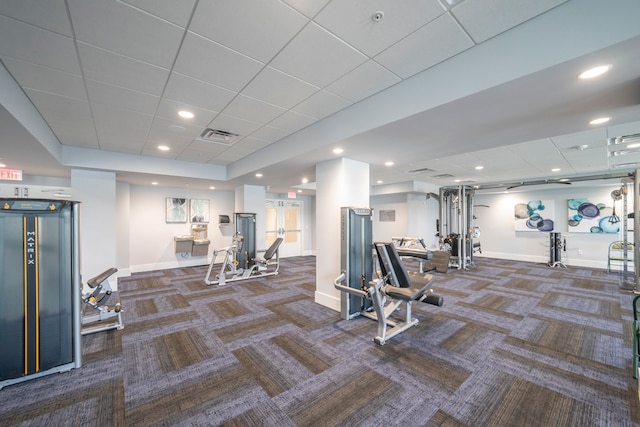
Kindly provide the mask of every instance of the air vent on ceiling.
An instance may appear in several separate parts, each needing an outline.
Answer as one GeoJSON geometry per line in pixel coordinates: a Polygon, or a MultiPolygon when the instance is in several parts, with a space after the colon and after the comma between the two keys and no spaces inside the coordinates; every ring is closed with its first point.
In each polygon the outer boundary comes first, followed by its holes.
{"type": "Polygon", "coordinates": [[[206,128],[200,135],[197,139],[203,141],[220,144],[227,145],[232,145],[240,139],[240,136],[237,134],[221,130],[217,130],[206,128]]]}
{"type": "Polygon", "coordinates": [[[430,172],[434,172],[436,171],[426,167],[424,168],[416,169],[407,171],[407,173],[412,174],[418,174],[430,172]]]}
{"type": "Polygon", "coordinates": [[[608,139],[608,145],[628,144],[635,143],[640,143],[640,134],[631,134],[633,135],[620,136],[608,139]]]}
{"type": "Polygon", "coordinates": [[[449,178],[453,178],[454,176],[450,174],[448,174],[444,173],[446,174],[441,174],[432,176],[432,178],[439,179],[449,178]]]}

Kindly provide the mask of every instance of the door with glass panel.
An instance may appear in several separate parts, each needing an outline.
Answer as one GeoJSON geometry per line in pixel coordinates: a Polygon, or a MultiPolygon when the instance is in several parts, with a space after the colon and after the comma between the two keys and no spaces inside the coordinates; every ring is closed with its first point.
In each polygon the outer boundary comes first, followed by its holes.
{"type": "Polygon", "coordinates": [[[265,247],[268,248],[276,238],[282,237],[283,241],[279,248],[281,257],[301,256],[302,252],[301,237],[302,237],[301,228],[302,202],[293,200],[280,200],[266,199],[266,238],[265,247]]]}

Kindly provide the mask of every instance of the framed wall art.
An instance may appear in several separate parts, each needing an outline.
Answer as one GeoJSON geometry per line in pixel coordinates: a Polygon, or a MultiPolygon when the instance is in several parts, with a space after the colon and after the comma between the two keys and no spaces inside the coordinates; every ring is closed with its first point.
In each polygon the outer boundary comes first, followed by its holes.
{"type": "Polygon", "coordinates": [[[190,219],[192,223],[209,223],[210,211],[210,201],[207,199],[190,199],[190,219]]]}
{"type": "Polygon", "coordinates": [[[188,207],[186,198],[176,198],[166,197],[166,223],[187,223],[187,213],[188,207]]]}

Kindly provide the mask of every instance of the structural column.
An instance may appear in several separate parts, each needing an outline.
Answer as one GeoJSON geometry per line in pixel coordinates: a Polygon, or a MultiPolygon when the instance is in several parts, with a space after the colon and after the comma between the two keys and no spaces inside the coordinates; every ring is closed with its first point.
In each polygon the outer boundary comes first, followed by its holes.
{"type": "Polygon", "coordinates": [[[338,311],[340,310],[340,293],[333,287],[333,282],[340,274],[340,238],[341,234],[340,213],[340,208],[349,206],[356,207],[369,207],[369,164],[343,158],[322,162],[316,166],[316,283],[315,302],[338,311]]]}
{"type": "MultiPolygon", "coordinates": [[[[81,274],[84,284],[89,279],[96,276],[111,267],[115,267],[117,263],[116,251],[117,245],[116,175],[112,172],[106,172],[72,169],[71,174],[72,199],[81,202],[80,209],[80,254],[81,274]]],[[[116,277],[111,277],[110,284],[113,288],[117,289],[116,277]]]]}
{"type": "Polygon", "coordinates": [[[266,219],[265,220],[266,204],[266,190],[264,186],[245,185],[236,187],[235,194],[235,213],[256,213],[256,248],[261,249],[265,248],[266,219]]]}

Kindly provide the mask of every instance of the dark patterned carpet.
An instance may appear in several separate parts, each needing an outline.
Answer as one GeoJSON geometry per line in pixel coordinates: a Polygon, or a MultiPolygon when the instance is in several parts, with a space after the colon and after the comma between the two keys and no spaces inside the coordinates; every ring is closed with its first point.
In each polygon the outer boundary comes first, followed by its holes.
{"type": "Polygon", "coordinates": [[[313,302],[315,283],[315,257],[283,258],[279,275],[217,286],[204,285],[205,266],[141,273],[119,280],[120,297],[124,308],[125,329],[86,336],[83,340],[83,368],[30,381],[0,389],[0,426],[357,426],[640,426],[637,382],[631,377],[632,294],[620,290],[618,276],[597,269],[550,269],[547,265],[480,258],[475,270],[436,274],[435,290],[446,299],[443,308],[419,303],[413,312],[421,323],[380,347],[372,342],[377,324],[363,317],[343,322],[337,313],[313,302]]]}

